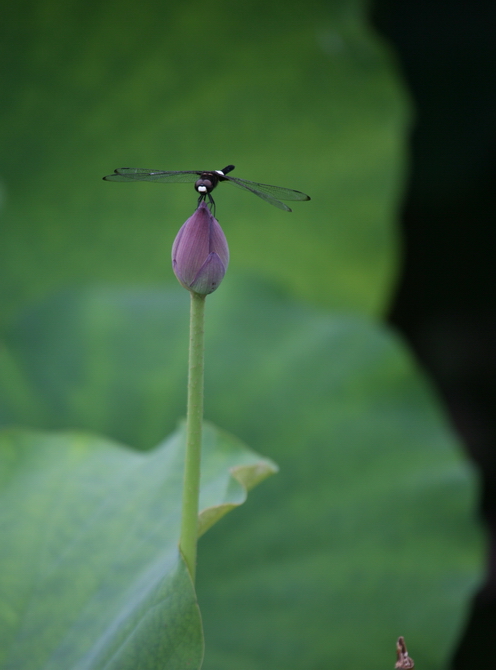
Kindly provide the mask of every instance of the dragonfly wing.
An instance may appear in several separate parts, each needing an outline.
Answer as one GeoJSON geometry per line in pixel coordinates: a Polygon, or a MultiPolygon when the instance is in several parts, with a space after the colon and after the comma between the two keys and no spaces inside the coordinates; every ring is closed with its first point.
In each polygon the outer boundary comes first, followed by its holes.
{"type": "Polygon", "coordinates": [[[285,211],[292,211],[288,206],[273,196],[272,194],[263,192],[255,187],[260,186],[254,183],[253,189],[250,185],[250,183],[245,180],[236,179],[231,177],[225,177],[226,181],[228,181],[238,187],[248,191],[256,195],[267,202],[285,211]]]}
{"type": "Polygon", "coordinates": [[[202,173],[198,171],[166,171],[136,168],[119,168],[112,174],[106,176],[102,179],[110,181],[150,181],[166,183],[194,183],[202,173]]]}
{"type": "Polygon", "coordinates": [[[290,201],[305,201],[310,200],[310,197],[302,192],[282,187],[259,183],[254,182],[242,179],[236,177],[226,176],[226,180],[233,182],[237,185],[257,193],[260,192],[281,200],[290,201]]]}

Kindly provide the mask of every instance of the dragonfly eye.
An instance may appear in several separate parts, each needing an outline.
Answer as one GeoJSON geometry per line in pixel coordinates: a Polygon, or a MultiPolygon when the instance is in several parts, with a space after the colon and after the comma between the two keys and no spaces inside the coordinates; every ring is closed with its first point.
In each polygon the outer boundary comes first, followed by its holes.
{"type": "Polygon", "coordinates": [[[195,184],[195,189],[200,193],[208,193],[213,190],[213,184],[210,180],[206,179],[199,179],[195,184]]]}

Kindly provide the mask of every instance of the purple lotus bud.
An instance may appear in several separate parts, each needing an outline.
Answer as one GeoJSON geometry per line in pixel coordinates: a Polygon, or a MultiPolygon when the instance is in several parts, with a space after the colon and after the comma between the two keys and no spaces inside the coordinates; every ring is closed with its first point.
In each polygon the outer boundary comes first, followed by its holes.
{"type": "Polygon", "coordinates": [[[226,238],[218,222],[212,215],[206,204],[202,202],[192,216],[183,224],[176,237],[172,247],[172,260],[173,270],[180,283],[187,289],[201,295],[207,295],[213,292],[220,284],[226,272],[229,260],[229,251],[226,238]]]}

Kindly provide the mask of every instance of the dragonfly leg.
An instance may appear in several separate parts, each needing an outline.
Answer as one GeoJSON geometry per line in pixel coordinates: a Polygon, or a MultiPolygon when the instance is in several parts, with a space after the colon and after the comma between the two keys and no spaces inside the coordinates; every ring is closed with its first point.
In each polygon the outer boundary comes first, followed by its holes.
{"type": "Polygon", "coordinates": [[[208,200],[208,205],[213,216],[215,217],[216,207],[215,202],[212,197],[210,192],[206,192],[208,193],[203,193],[199,195],[198,202],[198,207],[200,206],[201,202],[207,202],[207,198],[208,200]]]}
{"type": "Polygon", "coordinates": [[[212,196],[211,193],[208,193],[209,205],[213,216],[215,219],[216,211],[216,206],[212,196]]]}

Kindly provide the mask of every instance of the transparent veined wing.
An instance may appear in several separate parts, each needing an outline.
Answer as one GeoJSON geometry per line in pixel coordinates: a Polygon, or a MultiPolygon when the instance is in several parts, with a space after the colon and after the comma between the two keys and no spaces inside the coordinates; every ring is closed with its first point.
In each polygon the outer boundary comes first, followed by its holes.
{"type": "Polygon", "coordinates": [[[113,181],[150,181],[166,183],[194,183],[202,173],[201,171],[167,171],[138,168],[120,168],[115,170],[113,174],[103,177],[104,180],[113,181]]]}
{"type": "Polygon", "coordinates": [[[286,211],[293,211],[287,206],[280,200],[293,201],[305,201],[310,200],[309,196],[301,192],[283,187],[276,186],[254,182],[226,175],[224,179],[229,182],[243,189],[253,193],[267,202],[277,207],[286,211]]]}

